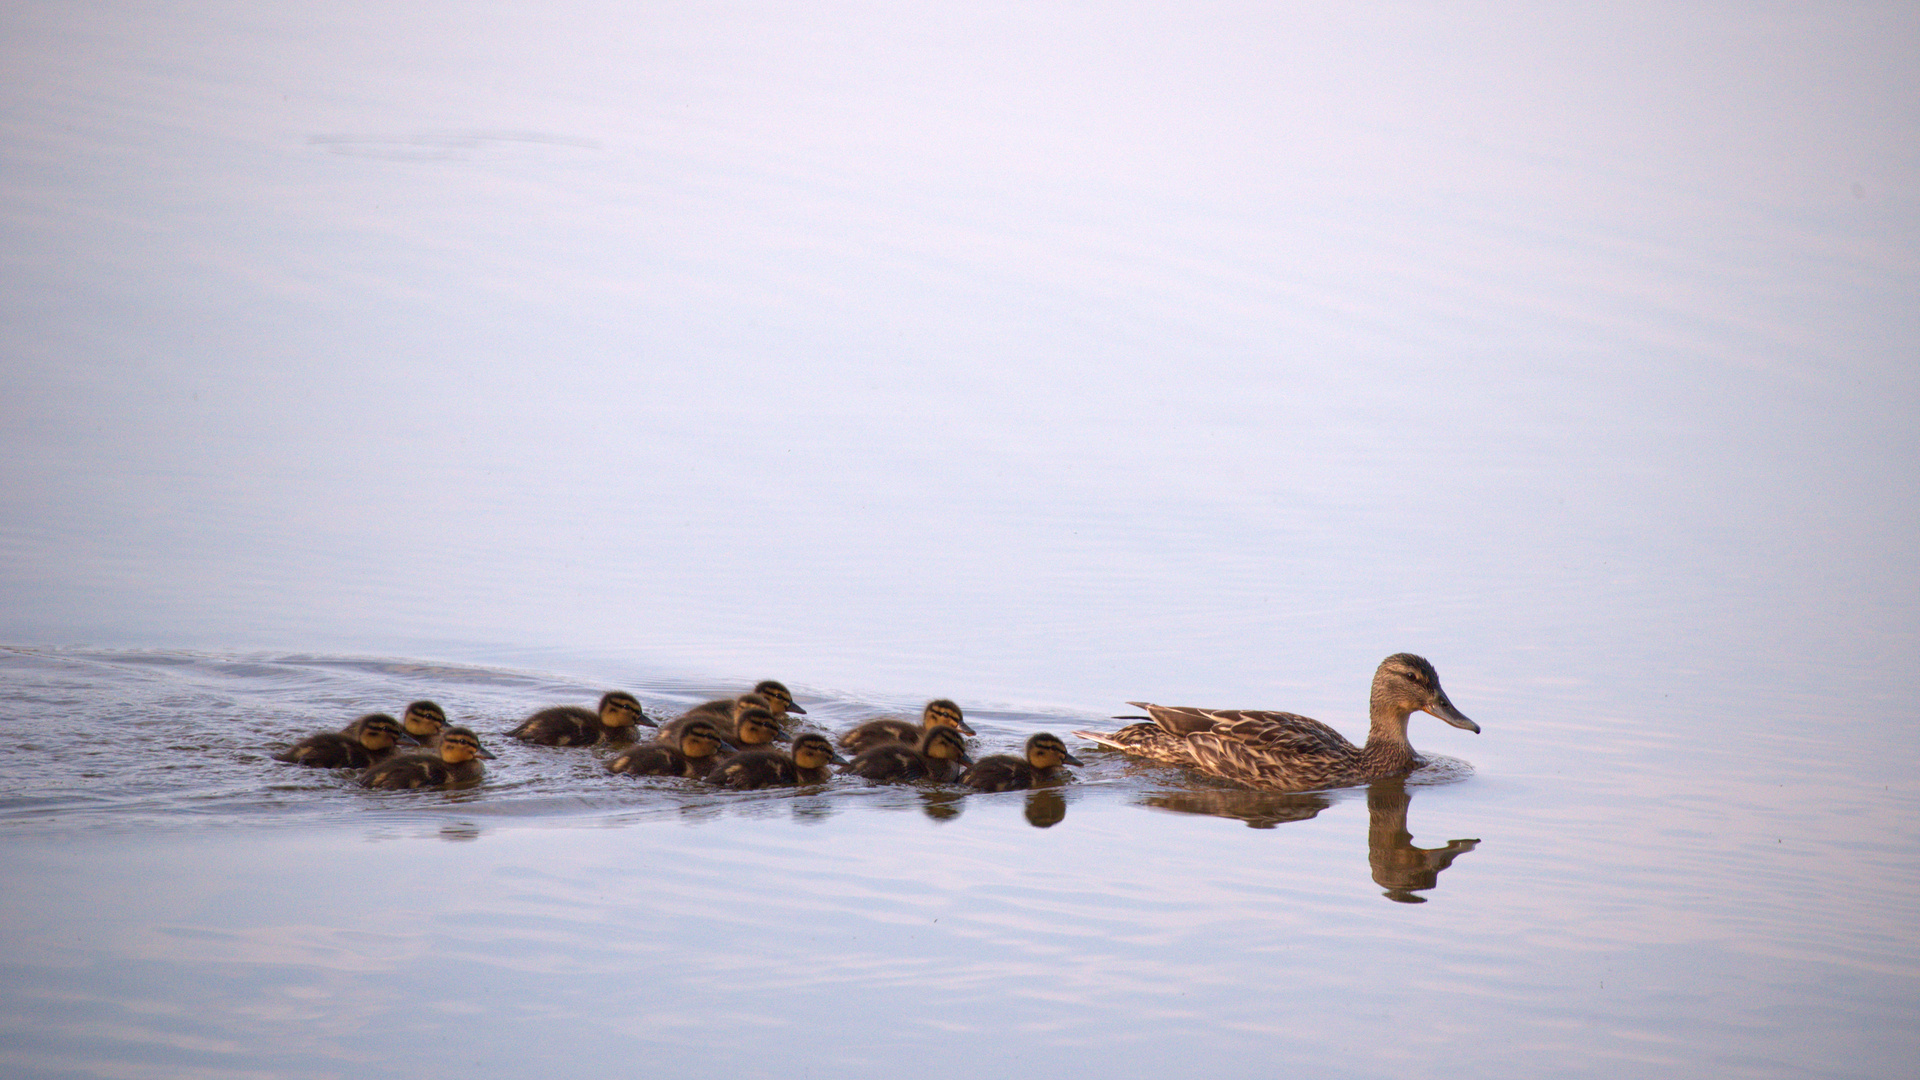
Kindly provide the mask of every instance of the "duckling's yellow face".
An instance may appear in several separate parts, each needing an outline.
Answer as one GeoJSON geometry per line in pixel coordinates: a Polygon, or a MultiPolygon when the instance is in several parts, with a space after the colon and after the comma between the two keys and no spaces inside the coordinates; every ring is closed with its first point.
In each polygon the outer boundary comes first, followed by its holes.
{"type": "Polygon", "coordinates": [[[1029,739],[1026,748],[1026,754],[1029,764],[1039,770],[1047,770],[1055,768],[1063,764],[1082,765],[1083,763],[1069,752],[1066,746],[1058,737],[1048,733],[1040,733],[1029,739]]]}
{"type": "Polygon", "coordinates": [[[777,717],[782,717],[791,712],[805,715],[806,710],[797,705],[788,689],[783,684],[773,680],[761,681],[755,688],[754,694],[764,699],[767,707],[777,717]]]}
{"type": "Polygon", "coordinates": [[[972,764],[972,760],[968,754],[963,739],[955,728],[937,727],[927,731],[922,741],[921,752],[930,758],[957,762],[961,764],[972,764]]]}
{"type": "Polygon", "coordinates": [[[421,701],[409,705],[403,717],[402,723],[406,732],[417,739],[430,738],[441,733],[446,725],[446,716],[440,707],[430,701],[421,701]]]}
{"type": "Polygon", "coordinates": [[[955,702],[945,699],[937,699],[927,703],[923,711],[923,727],[930,728],[939,726],[952,728],[970,736],[976,732],[965,722],[961,709],[955,702]]]}
{"type": "Polygon", "coordinates": [[[712,757],[729,746],[712,724],[703,721],[690,724],[682,731],[680,745],[681,752],[690,759],[699,759],[712,757]]]}
{"type": "Polygon", "coordinates": [[[742,711],[736,723],[736,741],[742,746],[759,746],[775,741],[784,741],[786,737],[769,711],[759,708],[742,711]]]}
{"type": "Polygon", "coordinates": [[[613,692],[602,697],[599,710],[601,722],[607,727],[631,727],[641,724],[655,726],[646,718],[638,701],[631,695],[620,692],[613,692]]]}
{"type": "Polygon", "coordinates": [[[367,720],[362,726],[360,736],[361,746],[370,751],[382,751],[393,748],[399,741],[401,736],[401,726],[391,719],[367,720]]]}
{"type": "Polygon", "coordinates": [[[442,760],[449,764],[457,764],[477,758],[491,759],[496,756],[484,749],[476,735],[470,729],[455,727],[446,730],[443,734],[440,749],[442,760]]]}
{"type": "Polygon", "coordinates": [[[846,765],[847,761],[837,753],[828,739],[816,733],[806,733],[795,738],[792,753],[795,764],[801,768],[812,770],[821,768],[830,763],[846,765]]]}

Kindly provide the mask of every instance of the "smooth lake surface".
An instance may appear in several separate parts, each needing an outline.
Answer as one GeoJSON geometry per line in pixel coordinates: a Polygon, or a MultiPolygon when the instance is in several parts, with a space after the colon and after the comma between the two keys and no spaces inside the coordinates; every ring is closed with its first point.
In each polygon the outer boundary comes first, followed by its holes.
{"type": "Polygon", "coordinates": [[[281,8],[199,3],[11,4],[0,17],[0,1070],[21,1077],[776,1075],[1907,1076],[1920,1052],[1920,558],[1920,15],[1909,5],[1186,6],[511,4],[281,8]],[[779,677],[828,731],[951,696],[997,752],[1038,731],[1102,727],[1130,701],[1296,710],[1360,737],[1373,665],[1400,650],[1428,656],[1480,736],[1416,715],[1410,736],[1434,764],[1403,784],[1287,797],[1244,792],[1090,749],[1072,784],[998,796],[837,780],[817,790],[732,795],[606,776],[588,751],[535,751],[500,736],[531,709],[627,688],[656,715],[779,677]],[[501,753],[472,791],[378,794],[268,757],[294,737],[432,698],[501,753]]]}

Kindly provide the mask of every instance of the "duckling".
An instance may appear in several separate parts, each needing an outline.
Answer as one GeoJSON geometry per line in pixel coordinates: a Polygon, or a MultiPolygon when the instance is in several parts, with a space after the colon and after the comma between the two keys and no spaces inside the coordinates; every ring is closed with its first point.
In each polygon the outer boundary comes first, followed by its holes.
{"type": "Polygon", "coordinates": [[[363,768],[392,756],[397,743],[404,737],[399,722],[387,714],[375,713],[361,717],[340,732],[321,732],[303,739],[274,757],[279,761],[319,768],[363,768]]]}
{"type": "Polygon", "coordinates": [[[916,745],[926,731],[938,726],[952,727],[967,736],[976,733],[965,721],[959,706],[949,699],[935,699],[926,704],[920,724],[896,718],[879,719],[858,725],[840,738],[839,746],[855,755],[884,743],[895,742],[916,745]]]}
{"type": "Polygon", "coordinates": [[[831,743],[821,734],[810,732],[795,736],[791,755],[775,750],[752,750],[739,752],[716,765],[706,778],[707,782],[735,790],[749,790],[767,787],[825,783],[830,777],[828,764],[849,764],[834,749],[831,743]]]}
{"type": "Polygon", "coordinates": [[[732,754],[737,748],[724,739],[712,723],[697,718],[680,729],[678,745],[657,741],[625,750],[609,760],[607,766],[609,772],[633,775],[666,775],[698,779],[707,775],[721,750],[732,754]]]}
{"type": "Polygon", "coordinates": [[[1042,732],[1031,736],[1025,746],[1025,759],[1009,755],[993,755],[980,759],[960,777],[960,782],[981,791],[997,792],[1032,788],[1036,782],[1050,779],[1061,764],[1080,766],[1084,764],[1069,752],[1063,741],[1053,734],[1042,732]]]}
{"type": "Polygon", "coordinates": [[[486,750],[472,731],[464,727],[450,727],[442,733],[437,752],[419,752],[396,755],[370,768],[361,779],[361,784],[367,788],[390,789],[466,786],[478,782],[484,775],[484,767],[478,759],[492,759],[496,756],[486,750]]]}
{"type": "MultiPolygon", "coordinates": [[[[752,703],[773,713],[777,720],[784,720],[788,713],[805,714],[806,710],[795,703],[789,690],[780,682],[773,680],[763,680],[749,693],[761,699],[752,703]]],[[[688,713],[718,714],[722,716],[732,716],[735,711],[735,704],[740,698],[711,700],[689,709],[688,713]]]]}
{"type": "Polygon", "coordinates": [[[437,747],[442,733],[447,724],[446,713],[433,701],[422,700],[409,704],[403,715],[401,722],[404,730],[416,743],[425,748],[437,747]]]}
{"type": "Polygon", "coordinates": [[[767,709],[749,705],[740,708],[730,720],[713,714],[685,714],[668,722],[660,728],[657,739],[670,745],[676,742],[687,726],[696,723],[709,723],[724,737],[744,749],[763,748],[768,742],[787,741],[789,737],[782,731],[774,714],[767,709]]]}
{"type": "Polygon", "coordinates": [[[575,706],[559,706],[540,710],[530,716],[510,732],[509,736],[532,744],[554,746],[625,745],[635,741],[634,726],[658,727],[654,721],[646,717],[637,699],[629,693],[613,690],[600,699],[597,713],[575,706]]]}
{"type": "Polygon", "coordinates": [[[1478,733],[1481,728],[1452,705],[1427,659],[1400,652],[1383,660],[1376,670],[1370,693],[1370,730],[1365,746],[1356,747],[1326,724],[1291,713],[1168,707],[1140,702],[1129,703],[1148,712],[1147,722],[1129,725],[1109,734],[1076,730],[1074,734],[1132,755],[1189,767],[1223,778],[1263,789],[1297,791],[1356,785],[1407,773],[1424,763],[1407,741],[1407,724],[1412,711],[1425,711],[1454,726],[1478,733]]]}
{"type": "Polygon", "coordinates": [[[916,747],[901,743],[883,743],[857,755],[844,771],[872,780],[885,781],[907,781],[923,779],[948,782],[953,779],[959,766],[972,765],[960,733],[953,727],[938,726],[924,731],[916,747]]]}
{"type": "Polygon", "coordinates": [[[697,721],[713,723],[725,737],[732,738],[737,734],[738,718],[745,712],[755,710],[766,713],[778,723],[779,717],[773,713],[771,701],[762,695],[750,692],[724,701],[709,702],[691,709],[662,726],[656,736],[657,740],[672,742],[683,725],[697,721]]]}

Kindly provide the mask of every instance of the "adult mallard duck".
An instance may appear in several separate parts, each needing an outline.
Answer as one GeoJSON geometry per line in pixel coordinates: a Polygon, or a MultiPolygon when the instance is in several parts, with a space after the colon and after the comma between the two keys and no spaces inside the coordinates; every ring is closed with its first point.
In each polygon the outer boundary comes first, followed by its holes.
{"type": "Polygon", "coordinates": [[[1007,755],[990,755],[979,760],[960,777],[960,782],[981,791],[998,792],[1032,788],[1036,782],[1051,779],[1056,769],[1064,764],[1079,766],[1085,764],[1070,753],[1062,740],[1050,733],[1041,732],[1031,736],[1025,745],[1024,758],[1007,755]]]}
{"type": "Polygon", "coordinates": [[[608,760],[607,767],[610,772],[632,775],[665,775],[698,779],[707,776],[721,751],[732,753],[737,749],[722,737],[713,723],[696,718],[681,728],[677,744],[657,741],[627,749],[608,760]]]}
{"type": "Polygon", "coordinates": [[[916,746],[899,743],[883,743],[857,755],[846,768],[846,772],[876,781],[909,781],[929,779],[939,782],[950,782],[956,777],[959,767],[973,764],[957,728],[937,726],[924,732],[916,746]]]}
{"type": "Polygon", "coordinates": [[[904,743],[910,746],[917,744],[927,730],[940,726],[954,728],[966,735],[976,734],[965,721],[960,707],[949,699],[934,699],[925,705],[920,724],[892,717],[862,723],[839,738],[839,746],[855,755],[885,743],[904,743]]]}
{"type": "Polygon", "coordinates": [[[557,706],[537,711],[511,731],[508,736],[533,744],[565,747],[605,744],[617,745],[633,743],[635,726],[657,727],[656,723],[645,716],[640,704],[633,695],[619,690],[602,695],[596,712],[575,706],[557,706]]]}
{"type": "Polygon", "coordinates": [[[482,747],[476,734],[465,727],[451,727],[442,732],[438,751],[399,754],[373,766],[361,778],[362,785],[370,788],[387,789],[464,786],[478,782],[485,773],[480,758],[491,759],[496,756],[482,747]]]}
{"type": "Polygon", "coordinates": [[[1266,789],[1298,791],[1363,784],[1384,777],[1404,774],[1424,763],[1407,741],[1407,722],[1413,711],[1425,711],[1452,725],[1478,733],[1480,727],[1457,710],[1448,699],[1431,664],[1419,656],[1401,652],[1382,660],[1373,678],[1370,699],[1370,731],[1365,746],[1356,747],[1326,724],[1291,713],[1160,706],[1142,702],[1128,703],[1147,710],[1149,722],[1130,725],[1112,733],[1074,731],[1076,735],[1135,756],[1191,767],[1215,776],[1266,789]]]}
{"type": "Polygon", "coordinates": [[[716,765],[706,777],[706,782],[736,790],[750,790],[767,787],[825,783],[830,777],[828,766],[832,764],[848,765],[823,735],[809,732],[794,737],[791,754],[774,750],[750,750],[737,753],[716,765]]]}
{"type": "Polygon", "coordinates": [[[389,757],[403,737],[401,724],[388,714],[375,713],[362,716],[340,732],[321,732],[301,740],[288,749],[274,756],[278,761],[318,768],[363,768],[389,757]]]}

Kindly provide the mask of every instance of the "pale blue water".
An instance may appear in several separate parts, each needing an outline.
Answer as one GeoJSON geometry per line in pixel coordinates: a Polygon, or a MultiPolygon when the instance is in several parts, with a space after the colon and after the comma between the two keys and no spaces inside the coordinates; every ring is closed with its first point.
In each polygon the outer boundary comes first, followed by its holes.
{"type": "Polygon", "coordinates": [[[7,857],[0,1060],[23,1076],[605,1072],[1033,1072],[1385,1075],[1902,1075],[1919,1047],[1915,734],[1905,674],[1918,666],[1920,271],[1920,21],[1908,7],[1495,8],[1079,9],[523,5],[285,10],[207,3],[9,6],[0,26],[0,830],[7,857]],[[1054,799],[864,788],[733,798],[600,776],[590,759],[505,746],[485,786],[456,796],[380,798],[267,760],[274,744],[425,696],[494,737],[532,708],[627,687],[660,711],[777,676],[831,728],[953,696],[997,751],[1035,731],[1097,726],[1131,701],[1293,709],[1360,736],[1372,666],[1401,649],[1429,656],[1480,737],[1416,716],[1414,745],[1453,764],[1400,793],[1415,848],[1478,840],[1422,888],[1393,884],[1394,792],[1260,800],[1101,755],[1054,799]]]}

